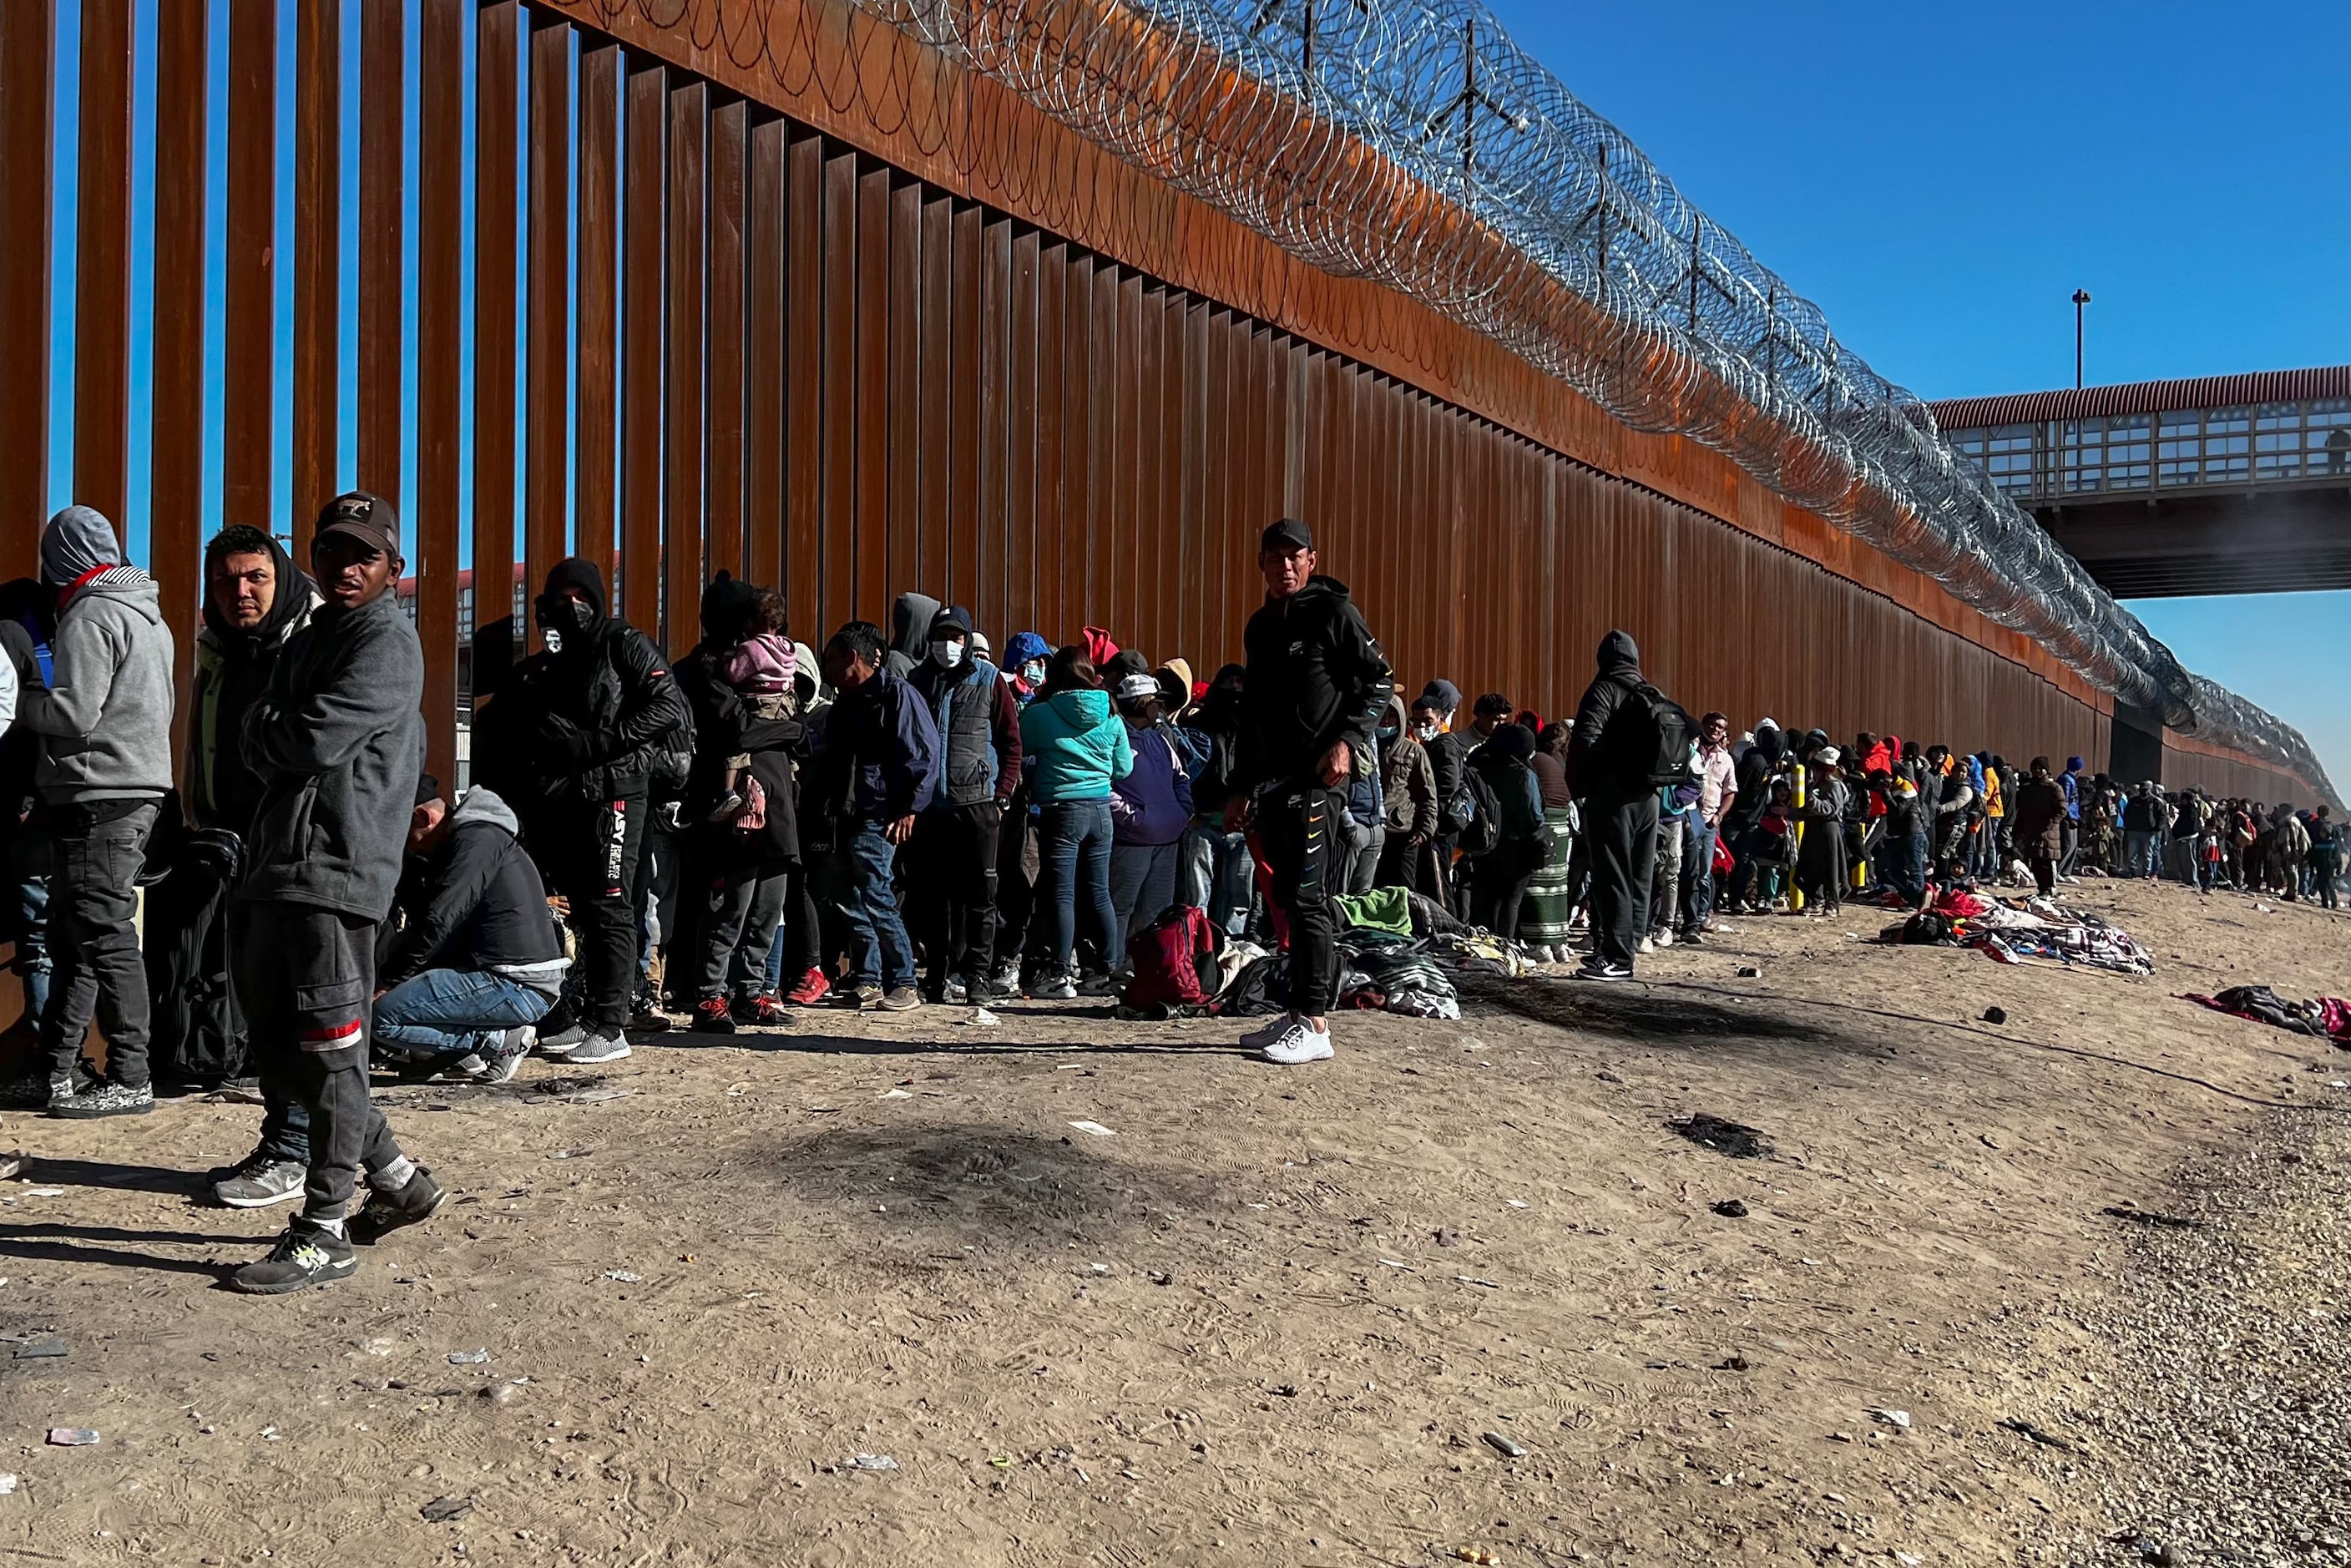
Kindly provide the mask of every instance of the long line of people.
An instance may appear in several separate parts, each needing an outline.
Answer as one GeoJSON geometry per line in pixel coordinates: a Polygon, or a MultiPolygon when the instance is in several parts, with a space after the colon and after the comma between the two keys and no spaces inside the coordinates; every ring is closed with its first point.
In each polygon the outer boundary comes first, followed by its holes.
{"type": "Polygon", "coordinates": [[[968,610],[911,591],[896,600],[891,629],[852,620],[815,648],[793,639],[780,594],[720,572],[703,593],[699,642],[674,664],[619,616],[595,564],[563,560],[531,601],[542,647],[473,698],[469,788],[453,796],[423,769],[422,650],[394,592],[402,563],[391,506],[353,492],[321,514],[307,574],[269,535],[234,526],[211,541],[179,784],[170,768],[173,651],[152,579],[126,563],[110,523],[73,507],[44,532],[41,581],[0,587],[0,695],[15,721],[0,748],[16,954],[40,1049],[11,1099],[69,1119],[145,1113],[166,1093],[256,1079],[266,1109],[253,1152],[211,1176],[225,1205],[303,1204],[279,1247],[232,1282],[269,1293],[343,1278],[360,1243],[431,1216],[443,1191],[395,1143],[368,1093],[368,1072],[503,1083],[533,1054],[576,1065],[629,1056],[631,1030],[777,1026],[816,1006],[909,1012],[929,1004],[1108,996],[1128,988],[1152,931],[1176,917],[1289,952],[1286,1006],[1243,1041],[1279,1064],[1330,1058],[1343,895],[1401,887],[1525,950],[1597,981],[1628,977],[1641,955],[1722,930],[1719,914],[1828,910],[1863,894],[1917,903],[1930,883],[2029,867],[2043,887],[2093,868],[2335,899],[2342,841],[2330,819],[2112,781],[1863,734],[1850,748],[1763,720],[1735,741],[1724,714],[1691,717],[1645,677],[1633,637],[1611,632],[1573,717],[1547,723],[1495,692],[1469,703],[1441,676],[1405,702],[1377,638],[1294,518],[1267,528],[1257,558],[1266,598],[1244,632],[1245,658],[1199,680],[1180,656],[1155,661],[1094,626],[1061,648],[1024,629],[995,652],[968,610]],[[106,1047],[102,1071],[82,1054],[94,1019],[106,1047]]]}

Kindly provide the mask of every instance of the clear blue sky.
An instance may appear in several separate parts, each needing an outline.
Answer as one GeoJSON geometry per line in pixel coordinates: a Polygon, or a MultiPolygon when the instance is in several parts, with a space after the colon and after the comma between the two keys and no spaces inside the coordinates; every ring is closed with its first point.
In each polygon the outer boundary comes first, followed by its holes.
{"type": "MultiPolygon", "coordinates": [[[[2208,5],[1990,0],[1964,9],[1802,0],[1685,0],[1674,5],[1490,0],[1515,34],[1580,96],[1633,136],[1689,195],[1825,311],[1843,340],[1927,398],[2051,388],[2072,375],[2072,290],[2092,290],[2090,379],[2113,382],[2351,361],[2351,117],[2342,110],[2351,76],[2351,2],[2208,5]]],[[[2337,651],[2351,644],[2351,593],[2136,602],[2133,607],[2191,666],[2301,726],[2338,782],[2351,787],[2351,695],[2334,675],[2337,651]]],[[[61,157],[57,183],[57,411],[52,489],[68,496],[74,168],[61,157]]],[[[213,103],[208,472],[217,474],[224,111],[213,103]]],[[[279,201],[278,490],[284,513],[290,410],[290,188],[279,201]]],[[[61,6],[59,149],[71,149],[78,6],[61,6]]],[[[357,6],[346,6],[345,193],[356,193],[357,6]]],[[[137,145],[152,142],[153,5],[140,7],[137,145]]],[[[134,297],[145,298],[152,272],[152,186],[142,162],[135,204],[134,297]]],[[[355,202],[347,202],[343,254],[346,347],[354,338],[355,202]]],[[[143,543],[147,504],[144,440],[135,440],[131,530],[143,543]]],[[[136,320],[134,407],[145,407],[148,319],[136,320]]],[[[291,179],[291,87],[280,98],[281,166],[291,179]]],[[[341,428],[350,475],[355,393],[346,363],[341,428]]],[[[295,30],[290,5],[281,21],[282,80],[290,81],[295,30]]],[[[169,0],[211,5],[215,52],[225,54],[225,0],[169,0]]],[[[206,482],[207,526],[217,521],[217,480],[206,482]]],[[[416,88],[411,73],[407,122],[413,157],[416,88]]]]}
{"type": "MultiPolygon", "coordinates": [[[[1961,7],[1792,0],[1681,0],[1675,5],[1489,0],[1520,40],[1578,96],[1628,133],[1691,198],[1827,313],[1840,338],[1887,375],[1930,399],[2071,385],[2074,289],[2090,289],[2087,379],[2119,382],[2351,362],[2351,4],[2332,0],[2231,5],[1987,0],[1961,7]]],[[[2351,637],[2351,592],[2137,601],[2130,606],[2188,664],[2303,727],[2338,787],[2351,787],[2351,692],[2339,674],[2351,637]]]]}

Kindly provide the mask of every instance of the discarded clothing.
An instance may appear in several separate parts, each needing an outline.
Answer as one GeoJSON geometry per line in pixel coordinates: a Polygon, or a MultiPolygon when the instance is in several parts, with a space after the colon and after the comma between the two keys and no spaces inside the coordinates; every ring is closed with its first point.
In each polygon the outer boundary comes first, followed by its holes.
{"type": "Polygon", "coordinates": [[[1399,886],[1388,886],[1360,894],[1339,894],[1332,900],[1345,927],[1389,932],[1408,940],[1416,935],[1407,890],[1399,886]]]}
{"type": "Polygon", "coordinates": [[[2268,986],[2250,985],[2227,988],[2216,996],[2184,992],[2181,998],[2234,1016],[2323,1039],[2351,1049],[2351,1000],[2324,996],[2306,1001],[2291,1001],[2277,997],[2268,986]]]}

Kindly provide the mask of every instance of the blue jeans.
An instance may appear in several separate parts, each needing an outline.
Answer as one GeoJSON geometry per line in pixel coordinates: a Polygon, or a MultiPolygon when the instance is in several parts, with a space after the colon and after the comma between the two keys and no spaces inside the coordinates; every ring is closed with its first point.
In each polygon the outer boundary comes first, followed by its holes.
{"type": "Polygon", "coordinates": [[[1681,873],[1683,887],[1681,904],[1681,929],[1684,933],[1703,932],[1710,917],[1716,888],[1713,862],[1719,828],[1703,824],[1695,810],[1685,816],[1685,835],[1681,873]]]}
{"type": "Polygon", "coordinates": [[[1928,841],[1925,831],[1913,832],[1894,844],[1887,881],[1898,896],[1907,904],[1917,905],[1924,896],[1928,872],[1928,841]]]}
{"type": "Polygon", "coordinates": [[[893,990],[915,984],[915,970],[912,946],[897,904],[892,880],[896,849],[888,840],[879,821],[862,819],[843,825],[843,840],[837,859],[837,873],[842,879],[841,915],[846,926],[851,977],[854,985],[893,990]]]}
{"type": "Polygon", "coordinates": [[[1110,891],[1109,873],[1113,831],[1109,801],[1105,799],[1050,804],[1043,807],[1040,830],[1040,859],[1043,880],[1050,886],[1054,914],[1053,963],[1061,973],[1069,971],[1075,942],[1077,904],[1081,897],[1092,912],[1105,946],[1105,956],[1115,963],[1119,926],[1110,891]]]}
{"type": "Polygon", "coordinates": [[[1111,899],[1117,925],[1111,957],[1113,970],[1125,972],[1127,947],[1135,931],[1152,923],[1175,902],[1183,846],[1180,841],[1159,845],[1113,844],[1110,864],[1109,882],[1111,899]]]}
{"type": "Polygon", "coordinates": [[[2162,835],[2153,831],[2126,830],[2125,875],[2131,877],[2147,877],[2155,875],[2159,866],[2158,858],[2163,841],[2162,835]]]}
{"type": "Polygon", "coordinates": [[[10,836],[7,871],[16,891],[13,934],[16,953],[12,966],[22,982],[26,1019],[36,1026],[47,1006],[53,966],[47,944],[50,877],[53,862],[50,840],[47,828],[21,822],[10,836]]]}
{"type": "Polygon", "coordinates": [[[1228,936],[1238,936],[1245,929],[1254,897],[1254,864],[1248,849],[1246,834],[1223,832],[1220,822],[1200,818],[1181,840],[1182,864],[1178,895],[1183,903],[1207,909],[1211,923],[1228,936]]]}
{"type": "Polygon", "coordinates": [[[538,1022],[549,1010],[553,1000],[544,993],[486,971],[444,969],[428,970],[391,988],[373,1006],[373,1041],[416,1058],[454,1060],[496,1048],[507,1029],[538,1022]]]}

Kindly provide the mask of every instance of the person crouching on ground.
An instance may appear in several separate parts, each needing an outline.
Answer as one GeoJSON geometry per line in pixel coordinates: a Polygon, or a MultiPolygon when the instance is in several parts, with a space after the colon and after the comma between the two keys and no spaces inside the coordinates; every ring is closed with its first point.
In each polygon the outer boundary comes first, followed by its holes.
{"type": "Polygon", "coordinates": [[[439,796],[437,780],[422,779],[407,840],[408,863],[397,904],[404,916],[397,932],[387,932],[373,1015],[373,1037],[381,1058],[404,1057],[410,1073],[499,1084],[512,1079],[535,1041],[535,1026],[559,998],[569,965],[538,868],[518,841],[519,821],[487,787],[475,786],[451,810],[439,796]]]}
{"type": "Polygon", "coordinates": [[[303,1208],[266,1259],[235,1271],[229,1285],[246,1293],[280,1294],[345,1279],[357,1270],[352,1231],[365,1240],[432,1216],[445,1196],[429,1174],[400,1148],[369,1092],[367,1070],[377,930],[392,907],[423,754],[423,662],[418,636],[393,593],[402,562],[392,506],[361,491],[330,500],[320,516],[311,551],[313,572],[326,601],[288,643],[266,693],[248,708],[243,741],[265,783],[235,904],[235,978],[265,1093],[298,1100],[308,1113],[309,1160],[303,1208]],[[354,1218],[354,1186],[363,1169],[373,1195],[364,1214],[354,1218]]]}

